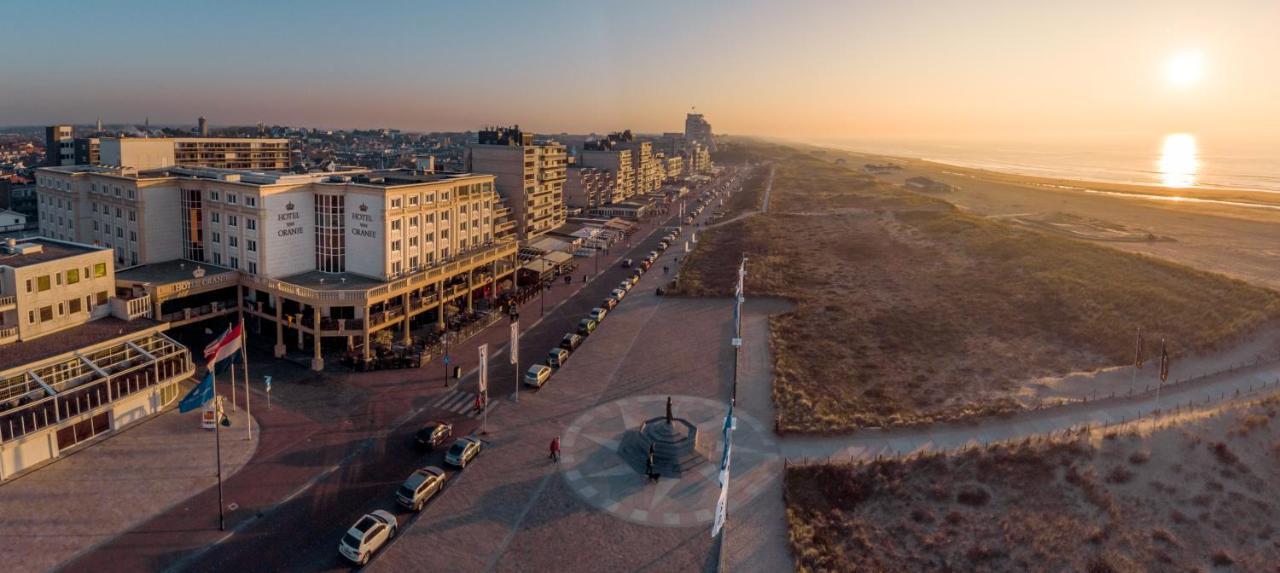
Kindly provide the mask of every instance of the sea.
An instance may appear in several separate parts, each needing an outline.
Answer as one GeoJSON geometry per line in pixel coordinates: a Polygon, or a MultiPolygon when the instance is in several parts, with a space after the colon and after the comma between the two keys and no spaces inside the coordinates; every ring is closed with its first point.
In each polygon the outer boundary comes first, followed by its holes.
{"type": "Polygon", "coordinates": [[[1190,188],[1246,190],[1262,193],[1280,193],[1280,141],[1269,144],[1246,144],[1218,141],[1191,133],[1171,133],[1148,138],[1130,138],[1094,143],[1066,142],[980,142],[849,139],[823,141],[817,144],[853,151],[920,159],[951,165],[1024,175],[1074,180],[1190,188]]]}

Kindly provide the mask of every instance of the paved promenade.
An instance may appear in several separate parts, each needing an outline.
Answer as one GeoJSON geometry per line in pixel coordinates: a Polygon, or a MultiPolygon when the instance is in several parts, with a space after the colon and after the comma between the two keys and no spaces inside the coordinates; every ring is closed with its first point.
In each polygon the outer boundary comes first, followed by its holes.
{"type": "MultiPolygon", "coordinates": [[[[46,571],[142,522],[153,515],[166,510],[216,516],[216,505],[196,508],[185,502],[194,495],[217,484],[213,432],[199,427],[200,412],[181,414],[172,408],[121,433],[77,451],[45,467],[0,486],[0,561],[7,571],[46,571]]],[[[253,440],[247,440],[244,410],[230,414],[232,426],[222,430],[222,454],[224,477],[237,473],[254,453],[258,444],[256,423],[253,440]]]]}

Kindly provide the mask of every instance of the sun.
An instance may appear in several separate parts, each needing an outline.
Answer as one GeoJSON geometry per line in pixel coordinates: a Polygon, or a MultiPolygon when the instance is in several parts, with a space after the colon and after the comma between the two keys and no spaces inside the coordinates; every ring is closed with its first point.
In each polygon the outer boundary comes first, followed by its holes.
{"type": "Polygon", "coordinates": [[[1203,54],[1199,51],[1185,51],[1174,56],[1166,63],[1165,70],[1168,81],[1175,86],[1185,88],[1198,83],[1203,75],[1203,54]]]}

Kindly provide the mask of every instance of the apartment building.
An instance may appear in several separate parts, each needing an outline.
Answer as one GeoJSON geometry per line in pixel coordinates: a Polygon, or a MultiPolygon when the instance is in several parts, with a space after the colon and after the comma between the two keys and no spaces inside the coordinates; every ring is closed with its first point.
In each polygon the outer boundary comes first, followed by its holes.
{"type": "Polygon", "coordinates": [[[698,143],[710,149],[714,146],[714,139],[711,126],[701,113],[688,113],[686,117],[684,137],[688,141],[698,143]]]}
{"type": "Polygon", "coordinates": [[[624,200],[636,194],[635,176],[632,161],[632,151],[627,149],[615,149],[605,140],[585,143],[578,157],[578,165],[585,168],[593,168],[603,170],[612,174],[615,197],[615,202],[624,200]]]}
{"type": "Polygon", "coordinates": [[[620,140],[614,147],[618,149],[631,151],[632,168],[635,180],[634,195],[644,195],[655,192],[661,187],[663,176],[660,165],[654,156],[651,142],[633,140],[629,130],[624,132],[625,139],[620,140]]]}
{"type": "Polygon", "coordinates": [[[322,367],[321,347],[344,351],[359,344],[368,355],[370,335],[398,324],[405,339],[412,324],[444,323],[448,303],[470,310],[476,297],[492,297],[513,271],[516,248],[511,211],[497,194],[494,175],[357,170],[305,174],[180,167],[147,171],[118,168],[74,166],[38,170],[42,235],[98,244],[112,252],[118,265],[130,267],[117,275],[117,286],[149,294],[155,315],[178,326],[240,311],[276,324],[277,355],[287,352],[286,338],[313,352],[313,365],[322,367]]]}
{"type": "Polygon", "coordinates": [[[565,204],[571,208],[583,209],[588,211],[611,204],[623,202],[624,198],[616,186],[616,177],[611,170],[589,167],[571,166],[567,171],[567,177],[565,186],[564,197],[565,204]]]}
{"type": "Polygon", "coordinates": [[[117,295],[111,251],[93,246],[46,239],[8,240],[0,246],[0,482],[62,455],[93,439],[155,414],[177,400],[179,382],[195,371],[187,349],[162,333],[169,325],[149,319],[151,308],[147,296],[117,295]]]}
{"type": "Polygon", "coordinates": [[[287,139],[189,137],[185,138],[100,138],[98,155],[100,163],[109,166],[123,166],[146,170],[178,166],[183,167],[202,167],[249,170],[281,170],[290,168],[291,157],[287,139]]]}
{"type": "Polygon", "coordinates": [[[46,147],[45,166],[73,165],[75,156],[74,149],[74,130],[72,125],[54,125],[45,128],[46,138],[46,147]]]}
{"type": "Polygon", "coordinates": [[[511,208],[516,225],[517,238],[523,242],[528,242],[564,224],[566,219],[563,194],[566,176],[567,154],[565,147],[553,141],[534,142],[532,134],[521,132],[518,125],[510,128],[496,127],[480,131],[477,143],[467,146],[467,169],[472,172],[494,174],[497,191],[511,208]]]}

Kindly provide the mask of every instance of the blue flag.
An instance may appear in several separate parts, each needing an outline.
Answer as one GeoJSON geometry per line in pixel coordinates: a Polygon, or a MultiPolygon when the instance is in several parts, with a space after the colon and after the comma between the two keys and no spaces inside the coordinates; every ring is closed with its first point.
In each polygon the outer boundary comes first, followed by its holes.
{"type": "Polygon", "coordinates": [[[179,408],[180,413],[184,413],[201,408],[206,403],[212,399],[214,395],[213,378],[213,373],[209,372],[203,380],[198,384],[180,401],[179,408]]]}

